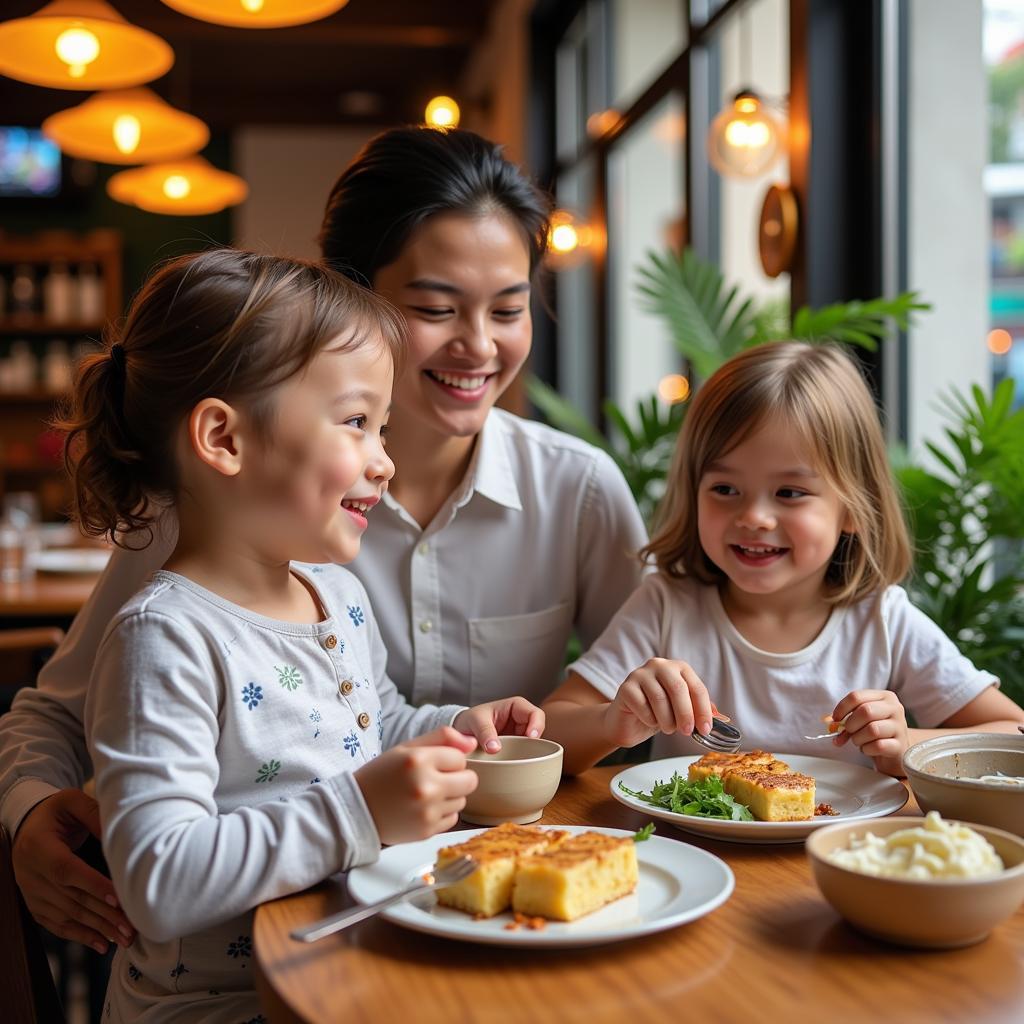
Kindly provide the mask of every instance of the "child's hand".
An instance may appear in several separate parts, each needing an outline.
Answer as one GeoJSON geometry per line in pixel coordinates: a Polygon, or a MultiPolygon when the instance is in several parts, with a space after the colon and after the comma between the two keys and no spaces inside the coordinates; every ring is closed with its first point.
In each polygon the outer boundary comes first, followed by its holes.
{"type": "Polygon", "coordinates": [[[443,727],[392,748],[359,769],[354,774],[377,828],[382,843],[391,844],[422,839],[453,828],[465,803],[465,797],[477,787],[478,776],[466,766],[466,754],[475,748],[476,741],[449,727],[443,727]]]}
{"type": "Polygon", "coordinates": [[[714,707],[706,688],[692,667],[685,662],[658,658],[653,658],[630,674],[619,688],[615,698],[607,707],[605,721],[608,740],[617,747],[628,747],[644,741],[657,732],[691,734],[695,728],[704,736],[711,730],[714,707]]]}
{"type": "Polygon", "coordinates": [[[838,721],[849,715],[845,722],[845,728],[832,742],[838,747],[851,740],[865,755],[872,757],[876,770],[894,776],[904,775],[902,759],[909,743],[905,709],[894,692],[889,690],[858,690],[847,694],[836,706],[832,713],[833,720],[838,721]]]}
{"type": "Polygon", "coordinates": [[[474,736],[481,748],[489,753],[495,753],[501,749],[499,734],[538,737],[542,734],[545,726],[545,712],[524,698],[516,696],[482,704],[464,710],[454,719],[453,726],[462,733],[474,736]]]}

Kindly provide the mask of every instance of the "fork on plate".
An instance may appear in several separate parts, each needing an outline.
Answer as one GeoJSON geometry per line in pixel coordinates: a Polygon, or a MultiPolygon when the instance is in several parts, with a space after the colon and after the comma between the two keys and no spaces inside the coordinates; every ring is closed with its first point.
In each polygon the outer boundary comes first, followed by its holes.
{"type": "Polygon", "coordinates": [[[462,880],[478,868],[478,863],[471,857],[464,854],[392,895],[368,904],[347,909],[292,932],[291,939],[311,943],[375,915],[381,911],[404,900],[428,891],[432,891],[452,885],[462,880]]]}

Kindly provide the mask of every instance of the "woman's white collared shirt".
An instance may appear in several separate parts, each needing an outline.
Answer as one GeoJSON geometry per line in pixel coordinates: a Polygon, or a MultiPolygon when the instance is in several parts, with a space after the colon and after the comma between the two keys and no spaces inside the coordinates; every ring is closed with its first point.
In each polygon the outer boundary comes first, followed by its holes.
{"type": "Polygon", "coordinates": [[[621,472],[604,452],[574,437],[496,409],[489,413],[464,480],[425,529],[389,494],[373,512],[358,559],[350,566],[366,587],[388,650],[388,673],[412,703],[455,701],[473,704],[517,693],[540,703],[562,680],[568,639],[575,630],[585,651],[640,582],[641,572],[635,553],[647,540],[642,520],[621,472]]]}

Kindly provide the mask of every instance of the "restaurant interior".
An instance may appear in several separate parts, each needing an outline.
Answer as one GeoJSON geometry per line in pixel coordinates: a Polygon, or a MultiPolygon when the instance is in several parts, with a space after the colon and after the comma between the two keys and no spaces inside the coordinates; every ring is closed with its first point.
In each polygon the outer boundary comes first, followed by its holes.
{"type": "MultiPolygon", "coordinates": [[[[110,556],[110,546],[84,538],[70,521],[70,487],[54,425],[82,356],[94,351],[157,262],[220,244],[316,260],[324,201],[340,171],[378,131],[406,123],[469,129],[495,141],[555,198],[547,251],[532,301],[534,340],[530,361],[499,404],[603,446],[623,471],[644,516],[652,521],[687,401],[728,353],[730,319],[738,315],[759,340],[827,336],[848,343],[871,383],[911,520],[919,560],[910,593],[976,663],[997,673],[1010,697],[1024,698],[1024,259],[1024,0],[300,0],[4,0],[0,27],[0,713],[62,640],[110,556]],[[942,511],[913,516],[934,500],[942,511]]],[[[523,1018],[511,1006],[533,984],[573,1020],[666,1019],[715,983],[727,1004],[722,978],[701,962],[692,979],[650,938],[633,940],[633,957],[652,959],[647,988],[628,984],[604,1004],[584,989],[614,989],[617,969],[594,952],[556,953],[565,973],[547,975],[546,950],[524,953],[493,1016],[476,1016],[469,1006],[506,968],[488,949],[463,955],[464,989],[442,990],[445,950],[378,923],[363,944],[350,939],[351,964],[321,962],[304,975],[269,937],[263,969],[268,1020],[394,1019],[405,1001],[291,998],[287,987],[345,986],[390,956],[436,999],[413,1020],[548,1020],[541,1008],[523,1018]]],[[[960,953],[951,974],[993,971],[989,1003],[960,1008],[960,1020],[1010,1020],[1024,1003],[1024,921],[1020,913],[977,954],[960,953]]],[[[812,922],[810,882],[790,915],[783,953],[851,989],[877,946],[812,922]],[[802,944],[801,920],[817,937],[802,944]]],[[[69,1024],[101,1020],[93,953],[53,939],[46,949],[69,1024]]],[[[887,952],[880,970],[910,963],[922,992],[943,972],[942,960],[887,952]]],[[[713,946],[741,978],[742,921],[713,946]]],[[[773,994],[763,1020],[779,1019],[789,996],[773,994]]],[[[738,844],[731,865],[738,875],[756,855],[738,844]]],[[[748,881],[752,905],[769,914],[771,902],[748,881]]],[[[624,828],[639,828],[643,815],[617,808],[624,828]]],[[[403,984],[394,962],[378,983],[403,984]]],[[[864,1005],[887,1018],[881,994],[864,1005]]],[[[725,1009],[720,1020],[758,1019],[725,1009]]]]}

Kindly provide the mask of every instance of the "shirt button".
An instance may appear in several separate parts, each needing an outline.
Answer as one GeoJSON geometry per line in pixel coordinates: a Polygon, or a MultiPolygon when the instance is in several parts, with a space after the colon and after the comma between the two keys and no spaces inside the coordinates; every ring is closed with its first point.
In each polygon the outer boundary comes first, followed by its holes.
{"type": "Polygon", "coordinates": [[[422,555],[426,555],[429,551],[429,544],[426,542],[422,542],[418,547],[418,552],[422,555]]]}
{"type": "Polygon", "coordinates": [[[357,722],[360,728],[365,729],[369,727],[371,719],[369,713],[363,712],[358,715],[357,722]]]}
{"type": "Polygon", "coordinates": [[[336,648],[338,641],[336,635],[330,634],[324,640],[325,649],[332,650],[336,648]]]}
{"type": "Polygon", "coordinates": [[[431,620],[424,620],[419,624],[419,628],[421,632],[425,634],[430,632],[433,628],[433,624],[431,620]]]}
{"type": "Polygon", "coordinates": [[[351,694],[354,688],[354,683],[350,680],[345,680],[341,682],[339,689],[342,695],[347,696],[351,694]]]}

